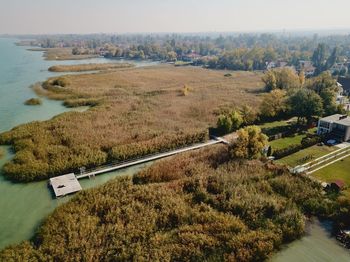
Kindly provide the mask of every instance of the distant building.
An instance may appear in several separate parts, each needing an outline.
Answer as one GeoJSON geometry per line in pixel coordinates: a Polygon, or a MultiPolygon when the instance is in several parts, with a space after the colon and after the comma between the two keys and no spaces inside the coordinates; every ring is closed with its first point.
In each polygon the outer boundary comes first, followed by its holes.
{"type": "Polygon", "coordinates": [[[315,73],[316,68],[313,65],[312,61],[302,60],[300,60],[299,63],[299,71],[303,71],[305,75],[305,76],[310,77],[308,76],[313,76],[315,73]]]}
{"type": "Polygon", "coordinates": [[[270,70],[276,68],[282,68],[287,67],[288,63],[284,61],[270,61],[272,62],[267,62],[266,65],[266,70],[270,70]]]}
{"type": "Polygon", "coordinates": [[[341,141],[349,141],[350,139],[350,117],[346,115],[336,114],[320,119],[318,123],[317,134],[321,135],[325,134],[329,134],[333,136],[337,139],[341,141]]]}
{"type": "Polygon", "coordinates": [[[198,60],[202,57],[201,55],[194,52],[192,52],[188,54],[182,56],[182,61],[189,62],[194,62],[198,60]]]}
{"type": "Polygon", "coordinates": [[[336,63],[329,69],[332,74],[336,74],[337,75],[341,74],[342,75],[346,75],[348,72],[348,67],[343,63],[336,63]]]}

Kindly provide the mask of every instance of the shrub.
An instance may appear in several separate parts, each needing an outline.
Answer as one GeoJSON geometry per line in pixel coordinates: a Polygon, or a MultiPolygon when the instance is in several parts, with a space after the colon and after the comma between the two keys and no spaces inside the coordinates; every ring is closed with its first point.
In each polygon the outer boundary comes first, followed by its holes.
{"type": "Polygon", "coordinates": [[[41,105],[42,103],[42,101],[40,99],[36,98],[32,98],[30,99],[29,99],[25,101],[25,105],[41,105]]]}

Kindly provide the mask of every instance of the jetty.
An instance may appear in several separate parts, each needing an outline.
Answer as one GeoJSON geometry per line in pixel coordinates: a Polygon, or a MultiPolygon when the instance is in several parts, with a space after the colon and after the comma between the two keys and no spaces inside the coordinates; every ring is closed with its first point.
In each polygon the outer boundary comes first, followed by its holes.
{"type": "Polygon", "coordinates": [[[61,175],[63,176],[54,177],[49,180],[49,184],[52,188],[55,194],[56,198],[59,197],[74,193],[79,191],[83,189],[82,188],[79,182],[74,173],[69,173],[71,174],[61,175]]]}
{"type": "Polygon", "coordinates": [[[189,151],[195,150],[221,143],[228,144],[228,141],[223,138],[217,137],[213,137],[213,139],[206,142],[189,146],[174,150],[156,154],[145,156],[140,158],[127,161],[123,162],[119,162],[112,164],[102,166],[76,174],[72,173],[67,175],[51,178],[49,182],[53,189],[56,197],[64,196],[82,190],[78,180],[81,179],[94,177],[97,175],[110,172],[145,163],[153,161],[171,156],[189,151]]]}

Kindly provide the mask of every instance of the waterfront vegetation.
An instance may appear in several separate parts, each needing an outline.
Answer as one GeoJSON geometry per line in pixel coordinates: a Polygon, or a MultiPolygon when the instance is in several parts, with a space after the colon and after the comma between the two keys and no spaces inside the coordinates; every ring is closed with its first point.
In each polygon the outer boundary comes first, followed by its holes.
{"type": "Polygon", "coordinates": [[[37,98],[31,98],[25,101],[25,105],[35,106],[36,105],[41,105],[42,103],[41,99],[37,98]]]}
{"type": "Polygon", "coordinates": [[[86,105],[94,106],[85,112],[71,112],[60,115],[48,121],[31,123],[19,126],[0,135],[0,143],[12,145],[16,153],[15,158],[4,166],[4,173],[8,178],[19,181],[28,181],[37,180],[77,170],[80,166],[92,167],[118,160],[122,160],[158,152],[206,140],[208,136],[208,128],[215,125],[217,117],[228,108],[239,107],[246,105],[259,105],[260,98],[257,92],[263,88],[260,73],[240,72],[232,72],[232,78],[224,77],[223,72],[192,67],[177,67],[163,65],[155,67],[108,71],[93,74],[73,75],[51,78],[40,86],[33,87],[37,92],[52,99],[63,100],[66,105],[71,107],[86,105]]]}
{"type": "Polygon", "coordinates": [[[98,57],[98,55],[96,54],[82,54],[76,55],[72,54],[72,48],[30,48],[29,51],[35,51],[44,52],[44,55],[43,55],[46,60],[81,60],[98,57]]]}
{"type": "Polygon", "coordinates": [[[5,249],[0,253],[0,261],[47,261],[86,260],[84,261],[129,260],[193,261],[208,260],[261,261],[266,259],[283,244],[295,240],[303,235],[306,220],[305,216],[316,215],[330,218],[338,206],[334,200],[323,194],[320,186],[306,178],[292,175],[283,168],[257,161],[235,161],[230,159],[227,149],[223,145],[185,154],[158,162],[135,176],[117,179],[97,188],[81,192],[70,201],[56,209],[44,222],[33,239],[5,249]]]}
{"type": "Polygon", "coordinates": [[[74,72],[93,71],[99,71],[104,70],[117,69],[128,68],[133,67],[133,65],[128,63],[91,63],[89,64],[69,65],[59,65],[50,67],[48,70],[52,72],[74,72]]]}

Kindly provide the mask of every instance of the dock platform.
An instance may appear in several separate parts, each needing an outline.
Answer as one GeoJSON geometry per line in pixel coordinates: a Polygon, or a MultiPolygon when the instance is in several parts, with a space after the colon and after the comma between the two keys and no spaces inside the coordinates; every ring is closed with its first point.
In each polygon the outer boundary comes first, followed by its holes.
{"type": "Polygon", "coordinates": [[[68,174],[56,177],[50,178],[49,182],[51,187],[52,187],[55,194],[56,198],[70,194],[80,191],[82,188],[79,182],[74,173],[69,173],[71,174],[68,174]]]}

